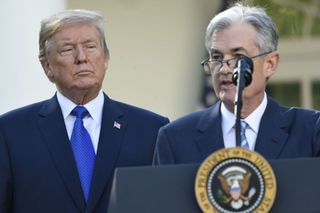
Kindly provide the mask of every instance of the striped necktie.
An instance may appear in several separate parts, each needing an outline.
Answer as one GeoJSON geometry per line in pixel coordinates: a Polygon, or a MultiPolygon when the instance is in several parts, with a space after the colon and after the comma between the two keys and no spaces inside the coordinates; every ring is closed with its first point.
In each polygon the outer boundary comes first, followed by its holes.
{"type": "Polygon", "coordinates": [[[241,126],[240,135],[241,143],[241,147],[246,148],[244,149],[249,149],[249,144],[246,137],[245,132],[248,126],[248,124],[243,120],[240,121],[241,126]]]}

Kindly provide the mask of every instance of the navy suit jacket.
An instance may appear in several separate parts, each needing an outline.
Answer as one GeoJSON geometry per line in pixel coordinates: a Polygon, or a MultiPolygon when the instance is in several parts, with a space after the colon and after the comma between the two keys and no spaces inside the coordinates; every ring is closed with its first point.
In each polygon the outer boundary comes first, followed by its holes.
{"type": "Polygon", "coordinates": [[[52,99],[15,110],[0,116],[0,213],[6,213],[11,212],[22,213],[106,213],[114,169],[118,167],[130,166],[151,165],[158,129],[170,121],[166,118],[142,109],[112,100],[105,95],[103,114],[100,136],[89,198],[86,206],[72,150],[59,104],[55,95],[52,99]],[[120,128],[114,127],[114,121],[120,124],[120,128]]]}
{"type": "MultiPolygon", "coordinates": [[[[279,105],[269,97],[266,109],[261,120],[256,142],[255,150],[267,159],[314,157],[320,155],[320,112],[316,111],[296,108],[287,108],[279,105]]],[[[218,150],[224,148],[223,136],[221,124],[220,100],[210,108],[190,114],[175,121],[161,128],[158,135],[154,159],[154,164],[173,164],[200,163],[213,152],[218,150]]]]}

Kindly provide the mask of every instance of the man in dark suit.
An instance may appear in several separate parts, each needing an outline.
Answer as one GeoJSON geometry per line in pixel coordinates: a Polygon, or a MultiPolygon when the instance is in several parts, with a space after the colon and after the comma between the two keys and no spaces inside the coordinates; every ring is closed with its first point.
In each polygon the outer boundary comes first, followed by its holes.
{"type": "Polygon", "coordinates": [[[57,92],[51,99],[37,103],[6,113],[0,117],[0,213],[7,213],[11,212],[20,213],[56,213],[60,212],[73,213],[79,212],[94,213],[105,213],[107,209],[113,174],[116,167],[147,165],[151,164],[158,129],[169,122],[166,118],[146,110],[115,101],[102,92],[102,84],[108,64],[109,54],[104,35],[104,24],[102,16],[95,12],[83,10],[68,10],[54,15],[42,22],[39,41],[40,51],[39,59],[47,76],[57,86],[57,92]],[[83,115],[76,117],[79,109],[83,115]]]}
{"type": "Polygon", "coordinates": [[[243,107],[241,111],[241,123],[244,123],[245,137],[243,146],[251,150],[255,150],[268,159],[314,157],[320,155],[320,115],[318,111],[303,109],[282,107],[269,97],[265,92],[267,81],[276,71],[279,62],[278,43],[278,32],[273,21],[265,12],[263,8],[251,7],[240,4],[236,5],[220,13],[213,18],[207,28],[206,35],[206,47],[210,57],[203,63],[211,71],[214,91],[219,100],[210,108],[190,114],[171,123],[160,129],[157,141],[154,159],[154,164],[170,164],[197,163],[201,162],[211,153],[220,149],[236,146],[235,133],[235,115],[234,115],[236,87],[232,82],[232,75],[238,60],[242,56],[250,57],[253,61],[254,69],[252,76],[252,83],[243,90],[243,107]]]}

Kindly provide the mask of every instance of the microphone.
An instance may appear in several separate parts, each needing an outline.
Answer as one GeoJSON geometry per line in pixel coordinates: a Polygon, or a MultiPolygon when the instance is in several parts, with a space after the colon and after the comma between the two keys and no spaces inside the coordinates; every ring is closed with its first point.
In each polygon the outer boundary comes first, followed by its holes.
{"type": "Polygon", "coordinates": [[[239,76],[241,71],[243,73],[244,87],[249,86],[252,81],[253,66],[253,62],[252,59],[246,56],[241,56],[238,61],[237,63],[237,67],[234,70],[232,76],[232,81],[234,85],[237,85],[238,79],[239,76]]]}
{"type": "Polygon", "coordinates": [[[240,123],[241,119],[242,99],[242,93],[244,88],[250,84],[252,80],[253,66],[253,62],[251,58],[245,56],[241,56],[237,62],[237,66],[234,70],[232,76],[232,82],[237,86],[235,100],[235,106],[234,111],[236,118],[235,128],[236,146],[241,146],[241,140],[240,131],[241,126],[240,123]]]}

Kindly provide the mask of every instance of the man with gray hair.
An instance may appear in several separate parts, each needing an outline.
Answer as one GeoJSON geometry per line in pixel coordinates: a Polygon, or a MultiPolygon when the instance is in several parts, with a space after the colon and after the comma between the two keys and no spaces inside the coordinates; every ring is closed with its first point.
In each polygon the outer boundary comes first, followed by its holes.
{"type": "Polygon", "coordinates": [[[148,165],[152,163],[153,152],[157,135],[158,129],[169,122],[167,118],[146,110],[113,100],[102,91],[102,85],[109,60],[109,51],[105,40],[104,23],[103,18],[99,13],[85,10],[67,10],[52,16],[42,22],[39,41],[39,59],[46,75],[56,86],[57,90],[56,94],[50,99],[11,111],[0,116],[0,213],[56,213],[61,212],[74,213],[78,212],[95,213],[105,213],[107,210],[113,173],[116,167],[148,165]]]}
{"type": "Polygon", "coordinates": [[[211,71],[214,92],[219,100],[210,108],[195,112],[177,120],[161,128],[158,135],[154,159],[154,164],[169,164],[200,163],[213,152],[223,148],[236,147],[235,125],[236,117],[234,113],[235,106],[236,88],[232,80],[233,72],[237,65],[239,59],[243,56],[251,59],[253,63],[252,83],[243,89],[242,100],[243,106],[240,114],[243,130],[241,145],[245,148],[256,151],[268,159],[311,157],[320,156],[320,113],[314,110],[282,107],[266,94],[265,90],[268,79],[275,73],[279,62],[278,41],[278,33],[276,26],[272,20],[261,7],[251,7],[239,3],[215,16],[208,25],[206,33],[205,44],[210,57],[202,63],[211,71]]]}

